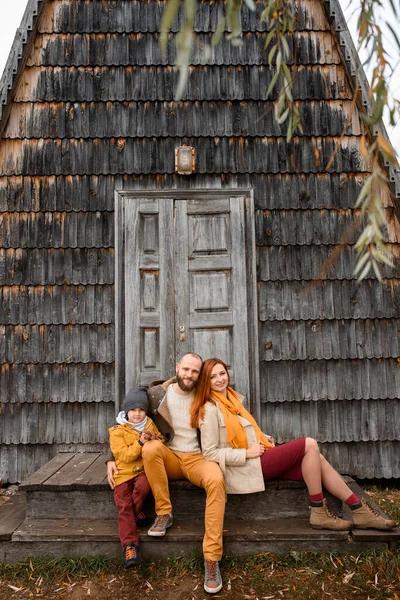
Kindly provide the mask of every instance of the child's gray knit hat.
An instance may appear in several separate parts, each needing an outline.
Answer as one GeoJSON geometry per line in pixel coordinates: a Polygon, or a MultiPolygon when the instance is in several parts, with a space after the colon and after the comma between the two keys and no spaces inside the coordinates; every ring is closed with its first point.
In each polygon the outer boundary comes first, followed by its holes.
{"type": "Polygon", "coordinates": [[[149,408],[148,400],[147,391],[146,387],[141,386],[136,388],[132,389],[126,394],[124,402],[123,409],[125,413],[135,408],[140,408],[147,413],[149,408]]]}

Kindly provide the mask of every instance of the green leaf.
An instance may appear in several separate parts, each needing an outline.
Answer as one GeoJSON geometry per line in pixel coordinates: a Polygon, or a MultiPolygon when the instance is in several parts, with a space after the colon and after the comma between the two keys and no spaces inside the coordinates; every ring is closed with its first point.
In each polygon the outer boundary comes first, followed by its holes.
{"type": "Polygon", "coordinates": [[[190,24],[191,29],[193,29],[196,11],[196,8],[197,4],[196,0],[184,0],[184,7],[186,19],[185,28],[189,26],[190,24]]]}
{"type": "Polygon", "coordinates": [[[207,44],[207,45],[203,47],[203,51],[202,53],[201,60],[202,64],[205,64],[209,62],[212,54],[210,45],[207,44]]]}
{"type": "Polygon", "coordinates": [[[364,199],[369,193],[372,183],[372,178],[373,177],[369,176],[364,184],[364,185],[358,196],[355,204],[355,208],[356,208],[361,205],[364,199]]]}
{"type": "Polygon", "coordinates": [[[189,73],[189,69],[188,66],[181,66],[179,70],[179,75],[177,91],[176,90],[175,99],[176,101],[180,101],[182,98],[183,93],[186,87],[189,73]]]}
{"type": "Polygon", "coordinates": [[[366,252],[361,256],[361,259],[359,256],[356,267],[354,271],[354,275],[357,275],[364,266],[367,261],[369,258],[369,254],[370,253],[366,252]]]}
{"type": "Polygon", "coordinates": [[[375,273],[376,276],[380,282],[382,281],[382,277],[379,269],[378,264],[376,260],[373,260],[372,263],[373,269],[375,273]]]}
{"type": "Polygon", "coordinates": [[[179,10],[180,4],[180,0],[168,0],[167,4],[164,10],[161,22],[160,46],[162,54],[165,57],[168,35],[177,14],[179,10]]]}
{"type": "Polygon", "coordinates": [[[292,85],[292,76],[288,66],[285,61],[282,63],[282,67],[285,77],[285,78],[290,86],[292,85]]]}
{"type": "Polygon", "coordinates": [[[361,274],[358,278],[358,281],[362,281],[366,276],[370,270],[371,268],[371,260],[369,260],[361,274]]]}
{"type": "Polygon", "coordinates": [[[387,264],[389,267],[394,268],[394,264],[392,260],[388,257],[386,253],[383,252],[379,252],[379,258],[380,262],[387,264]]]}
{"type": "Polygon", "coordinates": [[[293,136],[293,130],[294,132],[293,123],[293,115],[291,115],[289,119],[289,121],[287,133],[287,141],[290,142],[293,136]]]}
{"type": "Polygon", "coordinates": [[[256,6],[253,0],[244,0],[246,4],[250,10],[254,11],[256,10],[256,6]]]}
{"type": "Polygon", "coordinates": [[[273,60],[277,50],[278,50],[278,44],[274,45],[269,53],[268,58],[268,64],[271,65],[272,65],[273,60]]]}
{"type": "Polygon", "coordinates": [[[226,18],[224,17],[219,20],[215,33],[214,31],[214,33],[212,37],[212,41],[211,42],[212,46],[216,46],[220,41],[222,37],[225,27],[226,18]]]}
{"type": "Polygon", "coordinates": [[[278,102],[276,108],[276,112],[279,116],[283,110],[285,106],[285,95],[281,92],[279,95],[278,102]]]}
{"type": "Polygon", "coordinates": [[[290,54],[290,51],[289,46],[287,40],[284,36],[281,36],[281,40],[285,55],[285,59],[288,59],[290,54]]]}
{"type": "Polygon", "coordinates": [[[289,114],[290,110],[288,107],[276,120],[279,125],[283,123],[287,118],[289,114]]]}
{"type": "Polygon", "coordinates": [[[275,36],[275,30],[272,29],[268,34],[266,39],[264,47],[267,48],[269,45],[271,41],[275,36]]]}
{"type": "Polygon", "coordinates": [[[278,80],[280,74],[279,71],[276,71],[269,85],[268,89],[266,93],[266,94],[267,99],[275,86],[278,80]]]}
{"type": "Polygon", "coordinates": [[[397,44],[397,46],[400,50],[400,42],[399,38],[397,34],[393,28],[389,23],[386,23],[387,26],[391,32],[397,44]]]}

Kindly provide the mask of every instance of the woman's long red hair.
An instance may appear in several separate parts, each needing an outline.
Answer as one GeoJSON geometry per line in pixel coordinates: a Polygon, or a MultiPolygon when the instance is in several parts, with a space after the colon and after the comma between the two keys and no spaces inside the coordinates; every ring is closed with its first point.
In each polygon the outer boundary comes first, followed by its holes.
{"type": "Polygon", "coordinates": [[[221,364],[225,369],[229,375],[227,365],[220,358],[209,358],[204,361],[197,384],[195,396],[191,406],[191,418],[190,423],[192,428],[199,428],[199,422],[204,416],[204,407],[207,401],[211,400],[211,372],[216,365],[221,364]]]}

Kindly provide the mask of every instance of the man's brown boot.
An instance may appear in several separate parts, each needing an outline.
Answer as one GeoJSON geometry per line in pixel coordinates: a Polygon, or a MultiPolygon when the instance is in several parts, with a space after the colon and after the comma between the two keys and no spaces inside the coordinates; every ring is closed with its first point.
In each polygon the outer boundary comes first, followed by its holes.
{"type": "Polygon", "coordinates": [[[380,515],[379,512],[373,509],[364,498],[361,500],[362,506],[357,509],[353,509],[352,514],[355,528],[366,529],[366,528],[383,529],[392,529],[396,527],[396,522],[385,518],[380,515]]]}
{"type": "Polygon", "coordinates": [[[345,530],[349,530],[353,528],[353,522],[342,519],[333,514],[329,509],[325,499],[322,507],[317,507],[311,506],[310,508],[311,512],[310,517],[310,526],[315,529],[322,529],[339,530],[343,531],[345,530]]]}

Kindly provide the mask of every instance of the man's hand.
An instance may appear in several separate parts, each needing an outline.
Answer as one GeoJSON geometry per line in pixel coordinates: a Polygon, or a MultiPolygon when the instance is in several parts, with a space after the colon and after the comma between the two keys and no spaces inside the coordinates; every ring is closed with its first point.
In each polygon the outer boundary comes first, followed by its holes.
{"type": "Polygon", "coordinates": [[[108,461],[107,464],[107,478],[111,489],[113,490],[115,489],[115,485],[114,476],[118,474],[118,470],[114,461],[108,461]]]}

